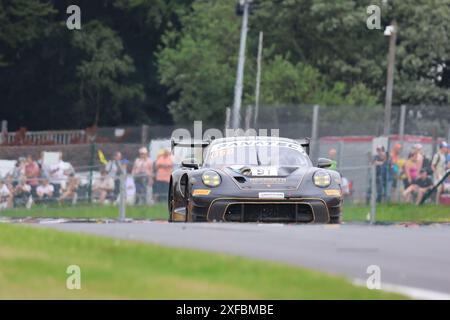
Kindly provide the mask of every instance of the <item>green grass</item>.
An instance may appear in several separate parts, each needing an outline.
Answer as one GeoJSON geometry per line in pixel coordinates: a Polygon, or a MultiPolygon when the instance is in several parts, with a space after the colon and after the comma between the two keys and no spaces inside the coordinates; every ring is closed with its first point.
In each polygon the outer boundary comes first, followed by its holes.
{"type": "MultiPolygon", "coordinates": [[[[416,222],[420,223],[429,222],[450,222],[450,206],[429,204],[420,206],[409,204],[382,204],[377,206],[376,213],[376,221],[385,222],[416,222]]],[[[367,221],[367,216],[370,212],[370,207],[364,206],[356,206],[344,205],[343,221],[367,221]]]]}
{"type": "Polygon", "coordinates": [[[0,299],[79,299],[83,298],[116,299],[281,299],[392,299],[405,298],[399,295],[352,285],[346,279],[304,269],[281,264],[226,255],[170,248],[135,242],[35,228],[27,226],[0,223],[0,299]],[[68,265],[78,265],[81,269],[81,290],[66,290],[67,270],[68,265]]]}
{"type": "MultiPolygon", "coordinates": [[[[118,207],[110,205],[84,205],[71,206],[58,206],[60,205],[45,206],[41,205],[32,207],[30,210],[23,208],[11,209],[0,211],[0,216],[20,218],[18,217],[52,218],[92,218],[96,219],[107,218],[117,219],[119,215],[119,211],[118,207]]],[[[128,206],[126,209],[126,218],[143,219],[167,219],[168,217],[167,204],[163,203],[150,206],[128,206]]]]}
{"type": "MultiPolygon", "coordinates": [[[[97,219],[106,218],[117,219],[119,214],[117,207],[113,206],[88,205],[64,206],[52,205],[54,206],[35,206],[30,210],[22,209],[11,209],[0,212],[0,216],[13,217],[66,218],[92,218],[97,219]]],[[[450,206],[429,204],[421,206],[409,204],[383,204],[377,206],[376,220],[382,222],[450,222],[450,206]]],[[[127,206],[126,213],[127,218],[142,219],[168,219],[167,204],[157,204],[152,206],[127,206]]],[[[367,215],[370,211],[370,207],[366,206],[362,206],[344,205],[343,221],[367,221],[367,215]]]]}

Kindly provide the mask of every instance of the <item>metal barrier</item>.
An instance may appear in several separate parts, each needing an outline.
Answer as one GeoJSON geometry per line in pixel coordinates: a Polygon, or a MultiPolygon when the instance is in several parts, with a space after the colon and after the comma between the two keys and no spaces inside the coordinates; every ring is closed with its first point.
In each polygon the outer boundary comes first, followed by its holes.
{"type": "Polygon", "coordinates": [[[17,132],[6,133],[6,144],[10,145],[17,144],[24,144],[37,145],[46,143],[57,144],[61,144],[65,145],[77,142],[79,143],[86,142],[86,134],[85,130],[59,130],[55,131],[28,131],[23,133],[17,132]]]}

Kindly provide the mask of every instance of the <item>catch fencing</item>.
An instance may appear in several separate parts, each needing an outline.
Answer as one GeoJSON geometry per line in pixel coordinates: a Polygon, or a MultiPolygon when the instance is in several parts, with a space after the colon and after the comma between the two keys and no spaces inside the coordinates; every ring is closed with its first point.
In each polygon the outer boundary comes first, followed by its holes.
{"type": "MultiPolygon", "coordinates": [[[[39,202],[33,190],[35,200],[29,210],[23,200],[16,202],[12,199],[0,214],[14,217],[33,216],[33,210],[40,210],[39,216],[66,216],[66,211],[73,207],[71,216],[79,218],[76,212],[86,212],[83,217],[136,218],[148,218],[151,211],[155,209],[154,203],[160,201],[157,212],[150,217],[167,218],[166,197],[157,195],[151,183],[147,184],[145,201],[136,202],[136,180],[131,173],[132,164],[138,156],[138,150],[143,146],[148,147],[153,163],[162,149],[170,149],[170,139],[177,126],[171,126],[147,126],[120,128],[107,128],[87,129],[77,133],[79,138],[71,140],[66,137],[76,137],[73,132],[52,133],[54,138],[50,139],[47,131],[41,134],[22,134],[22,139],[16,138],[16,143],[4,141],[0,148],[0,176],[10,187],[20,185],[20,177],[12,175],[17,162],[30,155],[35,161],[39,161],[45,152],[50,153],[61,152],[64,161],[69,163],[78,182],[76,190],[68,199],[59,200],[60,195],[48,202],[39,202]],[[114,186],[104,197],[100,198],[100,192],[94,189],[102,180],[101,172],[117,151],[121,152],[127,172],[123,177],[112,177],[114,186]],[[109,208],[108,213],[102,214],[105,207],[109,208]],[[47,133],[47,140],[41,138],[47,133]],[[140,208],[137,214],[135,208],[140,208]]],[[[311,158],[314,164],[319,157],[335,157],[337,168],[345,180],[345,205],[353,205],[369,206],[375,199],[380,198],[382,202],[402,202],[403,183],[399,181],[395,190],[390,180],[382,189],[374,185],[372,161],[375,153],[375,145],[382,144],[388,153],[397,142],[402,145],[400,157],[405,159],[415,144],[421,144],[424,155],[430,159],[437,148],[439,141],[450,140],[450,107],[410,106],[393,107],[391,122],[391,134],[383,139],[384,117],[382,107],[321,107],[309,105],[295,106],[260,106],[259,117],[257,124],[245,120],[245,128],[267,129],[270,136],[271,129],[277,129],[280,136],[295,139],[311,137],[311,158]],[[384,193],[381,197],[377,193],[380,189],[384,193]]],[[[196,155],[183,153],[174,155],[174,169],[178,166],[183,159],[196,155]]],[[[192,123],[183,127],[194,136],[195,125],[192,123]]],[[[203,132],[215,125],[202,123],[203,132]]],[[[224,123],[217,129],[223,132],[228,124],[224,123]]],[[[68,183],[69,175],[64,178],[63,184],[68,183]]],[[[67,188],[61,187],[62,193],[67,188]]]]}

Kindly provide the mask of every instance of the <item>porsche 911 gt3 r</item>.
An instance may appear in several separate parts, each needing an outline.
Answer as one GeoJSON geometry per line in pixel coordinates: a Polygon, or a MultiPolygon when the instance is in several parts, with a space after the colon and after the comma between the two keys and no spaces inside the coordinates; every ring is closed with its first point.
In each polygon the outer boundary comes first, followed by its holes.
{"type": "Polygon", "coordinates": [[[320,158],[316,168],[309,157],[309,139],[299,141],[283,138],[254,136],[256,137],[232,137],[200,142],[172,141],[172,148],[181,147],[203,147],[203,162],[201,166],[194,158],[182,161],[181,167],[172,173],[169,192],[169,221],[182,221],[186,222],[207,221],[242,222],[325,223],[340,223],[342,203],[340,173],[327,169],[331,164],[331,160],[320,158]]]}

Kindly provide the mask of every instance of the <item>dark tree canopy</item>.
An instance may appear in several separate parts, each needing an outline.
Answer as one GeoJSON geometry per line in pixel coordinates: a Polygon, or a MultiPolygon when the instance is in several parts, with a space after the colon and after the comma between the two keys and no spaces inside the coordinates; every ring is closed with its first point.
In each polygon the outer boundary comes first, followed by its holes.
{"type": "Polygon", "coordinates": [[[120,124],[161,123],[171,123],[172,119],[167,111],[168,100],[165,87],[159,83],[154,54],[168,25],[174,26],[178,24],[178,15],[189,9],[190,0],[132,1],[123,0],[79,1],[0,0],[0,119],[7,119],[12,130],[22,126],[35,130],[43,129],[82,128],[97,123],[101,126],[112,126],[120,124]],[[81,30],[67,30],[66,21],[69,16],[66,12],[67,7],[74,4],[81,8],[81,30]]]}
{"type": "MultiPolygon", "coordinates": [[[[181,123],[194,120],[206,120],[222,126],[225,108],[232,105],[241,20],[235,10],[236,0],[104,0],[100,1],[36,0],[0,0],[0,119],[8,119],[10,130],[23,126],[33,130],[81,128],[96,124],[102,126],[181,123]],[[73,3],[81,8],[81,30],[67,30],[67,7],[73,3]]],[[[449,40],[450,0],[357,1],[353,0],[259,0],[250,16],[244,89],[244,105],[253,103],[258,32],[264,31],[264,45],[261,103],[273,106],[288,104],[318,104],[343,108],[333,111],[337,115],[348,115],[348,107],[376,109],[384,102],[388,41],[381,30],[367,30],[367,5],[376,4],[381,7],[381,24],[383,28],[395,19],[399,28],[395,71],[394,104],[431,105],[450,105],[450,44],[449,40]]]]}

